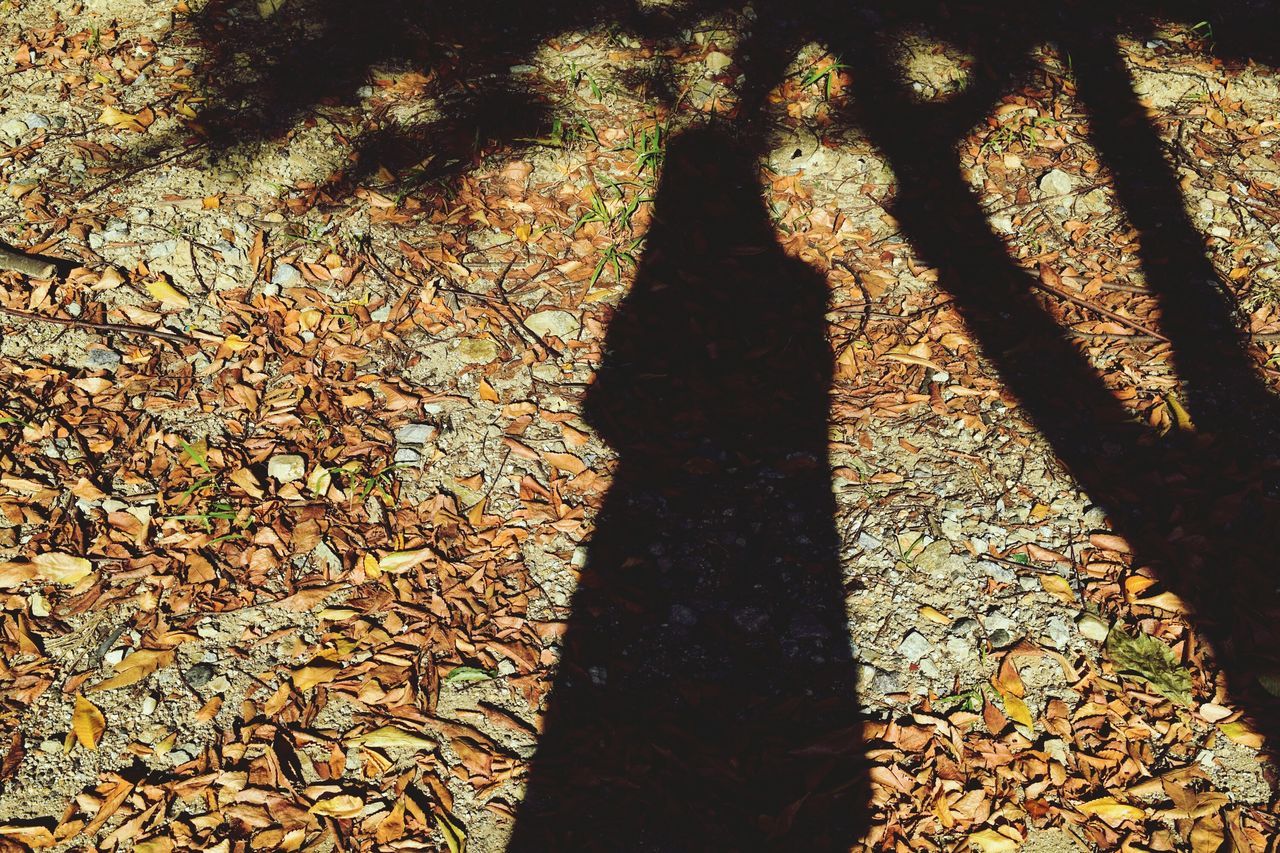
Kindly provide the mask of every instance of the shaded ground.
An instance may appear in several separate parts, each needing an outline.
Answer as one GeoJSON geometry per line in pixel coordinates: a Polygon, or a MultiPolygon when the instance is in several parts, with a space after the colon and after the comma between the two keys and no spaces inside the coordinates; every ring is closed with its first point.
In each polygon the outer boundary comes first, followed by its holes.
{"type": "Polygon", "coordinates": [[[1246,14],[1122,28],[1087,7],[874,10],[835,20],[818,8],[558,5],[520,11],[288,2],[179,7],[103,1],[69,9],[26,0],[0,23],[11,72],[0,89],[5,241],[74,262],[55,283],[4,274],[4,307],[63,320],[60,325],[8,314],[0,341],[3,636],[0,836],[14,844],[188,849],[417,848],[520,849],[648,848],[981,849],[1262,849],[1274,836],[1271,771],[1257,752],[1273,726],[1271,356],[1276,334],[1276,85],[1246,14]]]}

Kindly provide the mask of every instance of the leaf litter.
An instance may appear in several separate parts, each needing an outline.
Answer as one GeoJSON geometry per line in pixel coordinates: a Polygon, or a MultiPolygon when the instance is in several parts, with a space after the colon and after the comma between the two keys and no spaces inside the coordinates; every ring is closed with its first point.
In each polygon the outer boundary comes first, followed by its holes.
{"type": "MultiPolygon", "coordinates": [[[[620,86],[588,83],[654,57],[594,30],[542,44],[532,66],[575,118],[529,149],[488,151],[442,195],[361,185],[345,196],[331,189],[365,117],[409,111],[433,80],[375,69],[358,110],[299,121],[288,140],[216,165],[173,141],[203,110],[186,4],[56,4],[27,0],[0,27],[14,64],[3,104],[14,135],[0,157],[6,242],[72,257],[75,267],[57,286],[4,273],[0,303],[72,324],[7,323],[0,344],[0,637],[1,839],[18,847],[297,850],[334,842],[360,849],[499,850],[516,811],[583,552],[614,461],[576,408],[602,356],[603,334],[641,254],[660,139],[733,104],[729,90],[701,84],[733,68],[732,19],[713,21],[670,56],[692,93],[670,116],[620,86]],[[299,478],[271,477],[273,458],[299,457],[299,478]],[[151,163],[126,163],[139,140],[158,140],[151,163]]],[[[785,129],[762,177],[785,249],[827,273],[832,289],[832,472],[846,544],[851,632],[859,650],[874,819],[868,849],[1014,851],[1043,831],[1060,831],[1091,849],[1262,849],[1277,836],[1260,737],[1233,706],[1178,597],[1160,590],[1052,459],[884,209],[894,178],[861,139],[815,140],[852,83],[836,58],[806,54],[772,97],[785,129]],[[1102,646],[1074,628],[1081,614],[1112,624],[1102,646]],[[898,648],[912,630],[925,642],[912,662],[898,648]]],[[[1033,87],[1010,94],[960,155],[981,184],[992,221],[1045,286],[1045,307],[1075,333],[1118,397],[1155,429],[1194,433],[1157,338],[1153,299],[1142,291],[1135,234],[1106,203],[1106,178],[1058,94],[1033,87]],[[1038,176],[1052,168],[1101,192],[1102,206],[1034,204],[1038,176]]],[[[1206,227],[1230,229],[1216,261],[1231,282],[1274,274],[1216,194],[1247,161],[1255,211],[1274,204],[1280,169],[1260,153],[1277,87],[1253,71],[1187,113],[1163,103],[1167,126],[1191,127],[1186,191],[1206,227]]],[[[1143,74],[1218,79],[1186,28],[1165,33],[1167,50],[1126,43],[1127,60],[1143,74]]],[[[956,65],[941,47],[912,72],[940,92],[956,85],[956,65]]],[[[1251,293],[1251,328],[1273,349],[1280,318],[1275,302],[1251,293]]],[[[263,21],[290,14],[276,1],[256,4],[263,21]]]]}

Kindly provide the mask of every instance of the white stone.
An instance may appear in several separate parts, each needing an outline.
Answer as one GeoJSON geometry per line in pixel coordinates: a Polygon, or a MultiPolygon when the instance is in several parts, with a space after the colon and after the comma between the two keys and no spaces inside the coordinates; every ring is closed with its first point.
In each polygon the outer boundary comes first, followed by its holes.
{"type": "Polygon", "coordinates": [[[1057,196],[1069,193],[1073,187],[1073,179],[1066,173],[1058,169],[1052,169],[1040,178],[1039,185],[1040,190],[1047,195],[1057,196]]]}
{"type": "Polygon", "coordinates": [[[293,454],[280,454],[271,457],[268,463],[268,475],[282,484],[304,479],[306,475],[306,467],[304,457],[293,454]]]}
{"type": "Polygon", "coordinates": [[[932,650],[932,644],[922,635],[918,632],[913,630],[908,633],[898,647],[898,651],[912,663],[918,662],[932,650]]]}
{"type": "Polygon", "coordinates": [[[525,319],[525,326],[536,334],[544,337],[550,335],[563,339],[567,339],[577,333],[581,327],[579,320],[572,313],[562,310],[553,309],[534,313],[525,319]]]}

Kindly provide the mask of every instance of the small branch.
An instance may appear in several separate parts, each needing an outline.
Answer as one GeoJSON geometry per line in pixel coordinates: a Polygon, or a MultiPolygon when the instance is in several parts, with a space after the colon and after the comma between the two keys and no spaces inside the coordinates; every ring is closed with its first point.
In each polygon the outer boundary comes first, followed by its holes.
{"type": "Polygon", "coordinates": [[[81,319],[42,315],[0,305],[0,314],[31,320],[73,327],[86,328],[108,333],[134,334],[157,338],[180,344],[195,343],[194,339],[181,333],[173,332],[132,324],[100,323],[81,319]]]}
{"type": "Polygon", "coordinates": [[[1123,325],[1163,342],[1170,342],[1167,337],[1145,326],[1138,321],[1097,305],[1063,290],[1039,280],[1033,280],[1032,285],[1059,298],[1073,303],[1094,312],[1123,325]]]}
{"type": "Polygon", "coordinates": [[[45,258],[35,255],[25,253],[0,245],[0,269],[15,271],[33,278],[45,279],[53,277],[56,270],[56,265],[45,258]]]}

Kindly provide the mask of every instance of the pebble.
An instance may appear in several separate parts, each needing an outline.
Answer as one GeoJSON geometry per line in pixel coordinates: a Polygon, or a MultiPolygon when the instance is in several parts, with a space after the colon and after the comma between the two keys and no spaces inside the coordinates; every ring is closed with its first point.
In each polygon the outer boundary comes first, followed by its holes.
{"type": "Polygon", "coordinates": [[[1040,190],[1047,195],[1065,195],[1073,189],[1074,182],[1070,175],[1058,169],[1052,169],[1040,178],[1039,185],[1040,190]]]}
{"type": "Polygon", "coordinates": [[[1061,650],[1068,648],[1071,635],[1070,628],[1065,619],[1061,617],[1053,617],[1046,623],[1045,630],[1047,637],[1052,644],[1054,648],[1061,650]]]}
{"type": "Polygon", "coordinates": [[[106,370],[115,370],[121,362],[121,355],[113,350],[104,347],[96,346],[87,350],[85,364],[89,369],[106,370]]]}
{"type": "Polygon", "coordinates": [[[411,447],[398,447],[394,453],[393,460],[394,464],[409,465],[416,465],[422,461],[422,455],[418,449],[411,447]]]}
{"type": "Polygon", "coordinates": [[[302,456],[291,454],[279,454],[271,457],[268,463],[268,475],[282,484],[302,480],[306,475],[305,461],[302,456]]]}
{"type": "Polygon", "coordinates": [[[493,362],[499,355],[499,345],[493,340],[476,338],[463,340],[458,344],[457,355],[461,361],[472,364],[483,364],[493,362]]]}
{"type": "Polygon", "coordinates": [[[731,57],[719,51],[712,51],[707,56],[705,60],[705,64],[708,70],[713,74],[718,73],[729,67],[732,63],[731,57]]]}
{"type": "Polygon", "coordinates": [[[871,691],[883,694],[891,694],[901,692],[902,688],[900,679],[897,674],[884,671],[879,671],[871,680],[871,691]]]}
{"type": "Polygon", "coordinates": [[[34,113],[27,113],[21,118],[29,129],[48,129],[51,125],[50,119],[40,114],[34,113]]]}
{"type": "Polygon", "coordinates": [[[1106,621],[1091,613],[1080,613],[1076,619],[1076,625],[1082,635],[1087,639],[1100,643],[1105,641],[1109,633],[1109,626],[1106,621]]]}
{"type": "Polygon", "coordinates": [[[988,640],[994,648],[1002,648],[1011,644],[1013,640],[1013,636],[1010,631],[1003,628],[998,628],[989,632],[988,640]]]}
{"type": "Polygon", "coordinates": [[[147,696],[142,700],[141,707],[141,711],[142,715],[147,716],[151,715],[157,709],[157,700],[151,696],[147,696]]]}
{"type": "Polygon", "coordinates": [[[1101,189],[1094,189],[1084,194],[1077,199],[1074,205],[1074,210],[1077,214],[1096,215],[1108,212],[1110,206],[1105,192],[1101,189]]]}
{"type": "Polygon", "coordinates": [[[214,678],[216,671],[213,665],[201,662],[192,666],[186,671],[185,676],[187,682],[194,688],[198,689],[209,684],[214,678]]]}
{"type": "Polygon", "coordinates": [[[899,645],[898,650],[906,659],[913,663],[917,663],[932,650],[933,646],[922,634],[914,630],[909,632],[899,645]]]}
{"type": "Polygon", "coordinates": [[[536,334],[543,337],[551,335],[562,339],[566,339],[576,334],[581,327],[579,320],[572,313],[562,310],[545,310],[529,315],[524,322],[525,326],[536,334]]]}
{"type": "Polygon", "coordinates": [[[18,118],[13,118],[0,125],[0,133],[16,141],[26,134],[30,129],[26,122],[18,118]]]}
{"type": "Polygon", "coordinates": [[[396,442],[400,445],[424,446],[431,442],[438,435],[438,428],[434,425],[426,423],[411,423],[396,429],[395,434],[396,442]]]}
{"type": "Polygon", "coordinates": [[[270,282],[278,287],[289,287],[294,285],[302,280],[302,273],[294,266],[287,263],[276,264],[270,282]]]}

